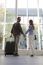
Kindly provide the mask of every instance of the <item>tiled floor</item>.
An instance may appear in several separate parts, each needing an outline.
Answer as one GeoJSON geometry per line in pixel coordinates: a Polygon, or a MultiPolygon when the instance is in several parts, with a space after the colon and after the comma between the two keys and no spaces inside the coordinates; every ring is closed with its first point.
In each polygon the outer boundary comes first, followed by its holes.
{"type": "Polygon", "coordinates": [[[3,54],[1,57],[0,55],[0,65],[43,65],[43,56],[36,56],[32,57],[28,56],[17,56],[19,57],[11,56],[9,55],[5,57],[3,54]]]}

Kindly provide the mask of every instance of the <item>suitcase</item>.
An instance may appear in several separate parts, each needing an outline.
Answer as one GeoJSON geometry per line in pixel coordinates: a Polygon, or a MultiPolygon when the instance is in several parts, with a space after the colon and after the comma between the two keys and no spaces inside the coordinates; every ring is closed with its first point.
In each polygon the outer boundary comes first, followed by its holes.
{"type": "Polygon", "coordinates": [[[8,55],[14,55],[15,48],[15,44],[14,41],[6,41],[5,50],[5,56],[8,55]]]}

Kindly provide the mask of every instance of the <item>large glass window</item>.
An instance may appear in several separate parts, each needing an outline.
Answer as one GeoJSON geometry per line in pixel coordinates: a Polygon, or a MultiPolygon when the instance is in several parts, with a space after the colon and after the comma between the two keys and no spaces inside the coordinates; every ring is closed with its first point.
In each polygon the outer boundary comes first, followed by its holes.
{"type": "MultiPolygon", "coordinates": [[[[41,41],[42,40],[42,47],[43,47],[43,31],[42,30],[43,29],[43,22],[41,23],[41,20],[40,21],[38,20],[38,17],[40,19],[40,16],[42,20],[43,21],[42,17],[43,18],[43,14],[42,14],[43,13],[43,0],[17,0],[17,3],[16,0],[0,0],[0,30],[2,31],[0,32],[0,36],[1,38],[0,39],[1,41],[0,43],[2,44],[3,43],[4,46],[4,41],[6,40],[4,38],[8,37],[8,36],[10,36],[11,29],[12,25],[15,22],[15,19],[17,16],[20,16],[21,17],[21,21],[20,23],[25,34],[25,31],[27,30],[28,27],[28,23],[31,18],[34,21],[34,25],[35,25],[36,33],[38,39],[39,38],[39,36],[38,36],[39,34],[38,33],[40,33],[40,39],[37,40],[38,41],[40,40],[41,41]],[[17,10],[17,14],[16,14],[16,10],[17,10]],[[38,29],[40,27],[40,31],[38,29]],[[7,35],[4,37],[4,35],[7,35]],[[18,7],[16,8],[16,7],[18,7]],[[16,15],[18,15],[16,16],[16,15]],[[3,22],[5,22],[3,23],[3,22]],[[4,25],[2,26],[2,25],[4,25]],[[4,32],[2,33],[2,32],[4,32]],[[3,35],[1,36],[1,35],[3,35]],[[2,41],[3,40],[3,42],[2,41]],[[39,22],[38,21],[39,21],[39,22]],[[2,29],[2,30],[1,30],[2,29]],[[9,33],[9,34],[8,34],[9,33]]],[[[24,43],[24,40],[23,40],[23,42],[22,42],[22,39],[24,39],[24,37],[21,35],[20,44],[19,44],[19,49],[27,49],[28,48],[28,44],[27,43],[28,40],[25,40],[25,43],[24,43]],[[25,45],[27,45],[25,46],[25,45]],[[23,43],[24,43],[24,44],[23,43]]],[[[40,45],[39,42],[38,42],[38,45],[40,45]]],[[[0,48],[2,47],[2,46],[0,48]]]]}
{"type": "Polygon", "coordinates": [[[6,11],[6,22],[9,23],[15,22],[15,9],[13,8],[7,8],[6,11]]]}
{"type": "Polygon", "coordinates": [[[15,8],[15,3],[16,5],[15,1],[16,0],[6,0],[6,8],[15,8]]]}
{"type": "Polygon", "coordinates": [[[40,27],[40,33],[41,45],[41,49],[43,49],[43,17],[41,18],[40,27]]]}
{"type": "Polygon", "coordinates": [[[27,0],[23,1],[25,0],[17,0],[17,7],[20,8],[27,8],[27,0]]]}
{"type": "Polygon", "coordinates": [[[12,25],[14,24],[6,24],[5,27],[5,38],[9,38],[11,34],[12,25]]]}
{"type": "Polygon", "coordinates": [[[4,27],[1,23],[0,26],[0,49],[2,49],[3,37],[3,29],[4,27]]]}
{"type": "Polygon", "coordinates": [[[43,9],[43,0],[39,0],[39,8],[43,9]]]}
{"type": "Polygon", "coordinates": [[[5,8],[5,0],[0,0],[0,22],[3,22],[4,20],[5,8]]]}
{"type": "Polygon", "coordinates": [[[16,16],[15,11],[16,4],[15,0],[6,0],[6,22],[10,22],[10,23],[15,21],[15,14],[16,16]]]}
{"type": "Polygon", "coordinates": [[[37,0],[28,0],[28,8],[37,8],[37,0]]]}
{"type": "Polygon", "coordinates": [[[4,32],[3,34],[4,28],[4,24],[5,12],[5,0],[0,0],[0,49],[2,49],[3,43],[3,36],[4,32]]]}
{"type": "Polygon", "coordinates": [[[41,35],[40,33],[41,45],[41,49],[43,49],[43,0],[39,0],[39,4],[40,12],[42,17],[41,18],[40,27],[40,31],[41,35]]]}
{"type": "Polygon", "coordinates": [[[5,6],[5,0],[0,0],[0,8],[4,8],[5,6]]]}
{"type": "Polygon", "coordinates": [[[0,8],[0,22],[4,22],[4,18],[5,10],[4,8],[0,8]]]}

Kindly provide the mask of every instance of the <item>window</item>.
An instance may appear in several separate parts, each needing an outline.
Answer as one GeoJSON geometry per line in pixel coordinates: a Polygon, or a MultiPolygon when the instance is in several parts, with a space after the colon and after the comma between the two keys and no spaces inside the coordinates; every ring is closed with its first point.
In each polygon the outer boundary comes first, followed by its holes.
{"type": "MultiPolygon", "coordinates": [[[[40,15],[39,18],[40,18],[40,16],[43,16],[42,12],[43,13],[43,0],[17,0],[17,4],[16,4],[16,0],[0,0],[0,30],[1,32],[0,32],[0,36],[2,36],[1,40],[0,45],[2,45],[2,40],[3,40],[3,45],[4,45],[5,38],[9,36],[11,31],[12,24],[15,22],[15,17],[16,17],[16,5],[17,5],[17,16],[20,16],[21,17],[21,22],[20,23],[21,23],[21,26],[22,26],[24,33],[28,27],[28,21],[30,19],[34,20],[34,24],[35,24],[37,31],[38,31],[38,26],[40,25],[38,23],[40,23],[40,22],[37,22],[37,15],[38,13],[37,12],[41,13],[39,15],[40,15]],[[37,11],[38,10],[38,6],[39,6],[39,11],[37,11]],[[27,27],[25,28],[25,26],[27,27]],[[38,2],[39,1],[39,2],[38,2]],[[40,10],[41,9],[41,10],[40,10]],[[28,20],[27,20],[28,19],[28,20]],[[2,32],[3,32],[3,33],[2,32]],[[9,33],[9,34],[8,33],[9,33]],[[6,36],[5,36],[6,35],[6,36]]],[[[21,45],[19,45],[19,48],[23,49],[24,48],[24,49],[28,47],[23,46],[22,42],[21,45]]],[[[22,40],[22,36],[21,36],[21,40],[22,40]]],[[[2,48],[2,46],[0,46],[2,48]]],[[[38,34],[38,32],[37,33],[38,34]]],[[[42,31],[43,32],[43,31],[42,31]]],[[[40,32],[39,32],[40,33],[40,32]]],[[[27,45],[28,46],[28,45],[27,45]]]]}
{"type": "Polygon", "coordinates": [[[25,0],[17,0],[17,7],[20,8],[27,8],[27,0],[23,1],[25,0]]]}
{"type": "Polygon", "coordinates": [[[0,0],[0,49],[2,49],[3,41],[3,36],[4,32],[3,34],[4,28],[4,23],[5,11],[5,0],[0,0]]]}
{"type": "Polygon", "coordinates": [[[43,9],[43,0],[39,0],[39,8],[43,9]]]}
{"type": "Polygon", "coordinates": [[[5,0],[0,0],[0,8],[5,8],[5,0]]]}
{"type": "Polygon", "coordinates": [[[6,0],[6,8],[15,8],[15,0],[6,0]]]}
{"type": "Polygon", "coordinates": [[[28,8],[37,8],[37,0],[28,0],[28,8]]]}

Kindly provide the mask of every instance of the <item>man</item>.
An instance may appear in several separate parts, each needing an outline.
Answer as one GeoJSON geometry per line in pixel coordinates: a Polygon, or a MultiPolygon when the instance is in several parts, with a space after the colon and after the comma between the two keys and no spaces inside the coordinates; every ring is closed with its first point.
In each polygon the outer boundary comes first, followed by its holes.
{"type": "Polygon", "coordinates": [[[11,31],[11,34],[13,34],[15,42],[15,48],[14,55],[18,56],[18,46],[20,34],[23,34],[25,36],[23,32],[20,24],[21,18],[19,17],[18,16],[17,21],[15,24],[14,23],[11,31]]]}

